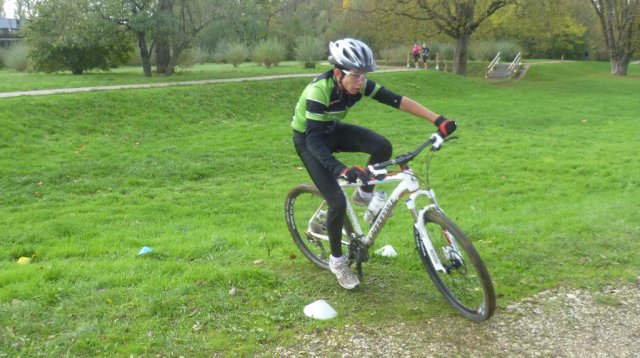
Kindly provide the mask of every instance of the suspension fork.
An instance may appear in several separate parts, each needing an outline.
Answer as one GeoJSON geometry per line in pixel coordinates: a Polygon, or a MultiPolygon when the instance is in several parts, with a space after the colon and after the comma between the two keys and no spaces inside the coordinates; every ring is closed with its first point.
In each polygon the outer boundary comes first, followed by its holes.
{"type": "MultiPolygon", "coordinates": [[[[411,193],[409,197],[406,201],[406,204],[414,219],[414,229],[421,243],[435,270],[441,272],[447,272],[447,271],[440,261],[426,229],[425,220],[425,213],[429,210],[439,210],[433,190],[429,189],[430,190],[419,190],[411,193]],[[416,208],[415,199],[420,196],[424,196],[428,197],[432,204],[426,206],[418,212],[416,208]]],[[[446,240],[449,240],[448,235],[446,240]]]]}

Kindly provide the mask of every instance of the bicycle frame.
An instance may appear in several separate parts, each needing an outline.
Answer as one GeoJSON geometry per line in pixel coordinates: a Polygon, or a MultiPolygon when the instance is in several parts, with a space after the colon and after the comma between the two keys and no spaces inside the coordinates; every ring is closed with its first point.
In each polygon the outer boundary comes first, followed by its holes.
{"type": "MultiPolygon", "coordinates": [[[[377,237],[396,205],[402,197],[409,193],[409,195],[405,202],[414,220],[414,226],[420,235],[421,240],[436,270],[446,272],[439,259],[424,227],[424,214],[427,210],[436,209],[440,210],[433,189],[421,189],[418,179],[410,168],[406,168],[398,173],[388,174],[386,169],[373,171],[376,176],[384,174],[384,178],[379,180],[374,178],[367,183],[371,185],[395,182],[399,182],[387,200],[372,224],[366,236],[363,231],[350,200],[347,199],[347,214],[353,228],[355,236],[367,249],[373,245],[377,237]],[[426,196],[431,203],[423,208],[418,212],[416,208],[416,199],[421,196],[426,196]]],[[[358,183],[350,184],[343,181],[340,184],[344,195],[348,198],[346,191],[347,187],[357,187],[363,185],[358,183]]]]}
{"type": "MultiPolygon", "coordinates": [[[[344,179],[338,182],[346,201],[346,216],[342,229],[343,247],[347,248],[349,265],[355,265],[359,276],[363,277],[362,264],[370,259],[370,249],[398,203],[403,200],[413,218],[413,237],[422,265],[437,288],[452,307],[467,318],[479,322],[490,318],[496,310],[496,296],[490,276],[472,242],[441,209],[428,180],[431,156],[427,156],[426,162],[427,182],[421,181],[407,165],[426,148],[430,146],[432,151],[437,151],[444,140],[437,132],[413,151],[399,155],[394,159],[367,166],[374,179],[367,180],[370,185],[380,185],[394,182],[395,186],[366,232],[361,226],[354,205],[347,191],[364,183],[347,183],[344,179]],[[400,167],[400,172],[390,172],[386,169],[391,166],[400,167]]],[[[317,188],[308,184],[300,184],[290,190],[285,201],[285,214],[288,228],[296,245],[311,262],[322,269],[330,269],[327,226],[328,205],[317,188]],[[296,205],[298,197],[302,200],[296,205]]]]}

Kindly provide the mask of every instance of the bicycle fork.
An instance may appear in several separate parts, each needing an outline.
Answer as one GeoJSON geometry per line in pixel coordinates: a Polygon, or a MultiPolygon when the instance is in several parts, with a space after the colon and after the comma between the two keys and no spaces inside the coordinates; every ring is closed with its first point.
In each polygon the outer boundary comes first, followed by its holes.
{"type": "MultiPolygon", "coordinates": [[[[448,273],[448,270],[444,267],[437,254],[426,229],[425,215],[428,210],[440,210],[434,193],[432,189],[427,190],[421,190],[413,192],[406,201],[406,204],[414,219],[414,230],[419,239],[424,252],[429,258],[434,268],[439,272],[448,273]],[[422,195],[427,196],[432,203],[432,204],[426,206],[418,212],[415,205],[415,199],[422,195]]],[[[449,232],[443,232],[449,243],[449,247],[444,248],[446,257],[451,257],[451,251],[457,251],[457,249],[452,241],[449,232]]]]}

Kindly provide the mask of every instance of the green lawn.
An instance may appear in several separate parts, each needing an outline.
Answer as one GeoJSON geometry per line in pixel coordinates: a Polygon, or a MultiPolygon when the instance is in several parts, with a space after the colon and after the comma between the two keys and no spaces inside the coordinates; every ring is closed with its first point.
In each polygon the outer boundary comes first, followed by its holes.
{"type": "MultiPolygon", "coordinates": [[[[400,255],[394,259],[375,257],[366,265],[362,287],[352,293],[340,289],[331,273],[318,270],[298,252],[287,231],[283,215],[284,196],[291,186],[309,180],[293,150],[289,120],[298,95],[309,79],[238,83],[1,99],[0,107],[0,352],[9,356],[246,356],[269,352],[275,345],[294,346],[297,334],[310,334],[353,322],[373,325],[399,321],[419,328],[425,319],[462,320],[446,303],[424,273],[414,249],[410,217],[399,207],[373,249],[390,243],[400,255]],[[338,318],[327,322],[310,321],[301,312],[306,304],[325,298],[339,313],[338,318]],[[20,256],[34,257],[32,265],[17,265],[20,256]],[[144,245],[154,248],[150,255],[135,256],[144,245]]],[[[432,162],[432,181],[444,210],[473,240],[489,268],[499,296],[497,316],[509,303],[549,288],[564,286],[592,289],[635,281],[640,271],[640,175],[639,66],[631,66],[627,78],[611,78],[607,62],[532,65],[524,79],[516,82],[491,82],[429,71],[372,74],[371,78],[459,121],[458,140],[443,148],[432,162]]],[[[412,149],[434,131],[431,125],[365,98],[348,119],[383,133],[393,142],[396,154],[412,149]]],[[[2,90],[106,84],[113,73],[86,76],[18,74],[0,70],[2,90]]],[[[187,74],[190,79],[236,76],[231,68],[218,74],[187,74]]],[[[338,155],[348,164],[364,164],[364,155],[338,155]]],[[[424,172],[424,154],[413,164],[418,173],[424,172]]],[[[256,68],[241,75],[266,75],[268,70],[256,68]]],[[[124,74],[125,81],[145,80],[137,75],[124,74]]]]}

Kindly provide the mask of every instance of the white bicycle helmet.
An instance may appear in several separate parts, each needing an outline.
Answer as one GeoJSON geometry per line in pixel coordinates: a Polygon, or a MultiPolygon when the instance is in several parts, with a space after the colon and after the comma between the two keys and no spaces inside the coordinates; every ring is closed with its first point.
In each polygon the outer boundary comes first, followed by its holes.
{"type": "Polygon", "coordinates": [[[358,40],[346,38],[334,42],[330,42],[329,46],[330,54],[328,60],[330,64],[334,65],[347,70],[356,70],[370,72],[375,71],[377,67],[371,49],[364,43],[358,40]]]}

